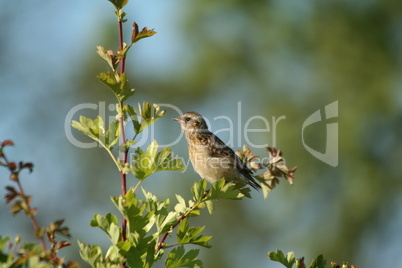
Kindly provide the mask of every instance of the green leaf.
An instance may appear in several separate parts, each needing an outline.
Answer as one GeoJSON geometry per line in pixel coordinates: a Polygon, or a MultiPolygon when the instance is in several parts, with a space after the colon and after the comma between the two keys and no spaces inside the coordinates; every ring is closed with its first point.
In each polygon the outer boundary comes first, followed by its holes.
{"type": "Polygon", "coordinates": [[[206,201],[205,202],[206,206],[208,210],[209,214],[212,214],[214,210],[214,206],[212,200],[208,200],[206,201]]]}
{"type": "Polygon", "coordinates": [[[159,171],[170,170],[183,170],[184,168],[181,159],[172,158],[172,151],[168,146],[157,153],[158,145],[155,139],[148,147],[146,152],[144,153],[141,148],[137,148],[134,155],[133,162],[131,168],[132,174],[140,180],[143,180],[152,174],[159,171]]]}
{"type": "Polygon", "coordinates": [[[135,133],[138,134],[140,133],[141,124],[139,123],[136,110],[132,106],[128,105],[124,105],[123,110],[124,111],[128,113],[129,117],[133,124],[133,128],[135,133]]]}
{"type": "Polygon", "coordinates": [[[326,264],[326,262],[323,257],[323,255],[320,255],[316,257],[312,262],[309,267],[310,268],[325,268],[326,264]]]}
{"type": "Polygon", "coordinates": [[[184,170],[185,168],[183,165],[182,160],[177,158],[173,158],[172,156],[172,152],[170,147],[166,147],[163,149],[157,154],[155,159],[156,171],[171,170],[184,170]]]}
{"type": "Polygon", "coordinates": [[[168,255],[165,264],[165,268],[187,267],[194,268],[198,268],[203,267],[201,260],[197,260],[197,257],[199,253],[199,250],[194,250],[196,249],[191,250],[186,253],[185,254],[185,250],[183,246],[179,246],[171,251],[168,255]]]}
{"type": "Polygon", "coordinates": [[[178,201],[178,205],[177,203],[174,208],[176,212],[177,212],[182,215],[183,214],[187,213],[187,212],[189,209],[186,204],[186,202],[183,197],[179,196],[181,195],[176,194],[176,197],[178,201]]]}
{"type": "Polygon", "coordinates": [[[177,230],[177,236],[178,242],[182,241],[189,228],[188,218],[184,218],[180,223],[180,224],[177,230]]]}
{"type": "Polygon", "coordinates": [[[198,182],[196,182],[194,183],[192,188],[191,189],[193,196],[195,202],[201,202],[204,196],[205,190],[206,192],[207,183],[205,179],[203,179],[198,182]]]}
{"type": "Polygon", "coordinates": [[[44,268],[52,268],[55,266],[50,263],[47,263],[43,262],[39,256],[31,256],[28,258],[27,267],[44,268]]]}
{"type": "Polygon", "coordinates": [[[0,234],[0,251],[2,251],[6,248],[6,244],[7,246],[10,240],[10,238],[8,236],[4,237],[3,238],[0,234]]]}
{"type": "Polygon", "coordinates": [[[80,241],[78,241],[79,247],[80,247],[80,251],[79,252],[82,259],[93,267],[96,267],[96,265],[102,258],[102,251],[100,247],[96,245],[92,246],[88,245],[85,244],[80,241]]]}
{"type": "Polygon", "coordinates": [[[244,195],[235,183],[227,183],[224,178],[212,184],[212,187],[207,196],[207,200],[216,199],[229,199],[238,200],[243,199],[244,195]]]}
{"type": "Polygon", "coordinates": [[[20,200],[17,201],[11,206],[10,211],[13,215],[17,215],[22,209],[23,211],[23,202],[20,200]]]}
{"type": "Polygon", "coordinates": [[[156,254],[157,240],[153,240],[152,242],[148,244],[146,255],[146,257],[142,260],[144,260],[144,264],[143,267],[146,268],[150,268],[154,265],[152,264],[159,259],[160,259],[160,255],[156,254]]]}
{"type": "Polygon", "coordinates": [[[141,258],[142,253],[140,248],[131,247],[130,250],[127,255],[127,263],[129,266],[130,267],[144,267],[143,261],[142,256],[141,258]]]}
{"type": "Polygon", "coordinates": [[[124,105],[123,112],[128,114],[129,118],[132,122],[134,131],[137,135],[147,128],[150,125],[156,121],[162,116],[164,115],[165,111],[162,110],[161,111],[159,105],[147,102],[143,102],[143,104],[138,104],[139,110],[138,108],[138,113],[132,106],[128,105],[124,105]]]}
{"type": "Polygon", "coordinates": [[[110,237],[112,244],[115,245],[118,243],[121,237],[120,233],[120,229],[119,226],[113,223],[111,223],[109,228],[108,233],[110,237]]]}
{"type": "Polygon", "coordinates": [[[128,191],[126,195],[117,197],[111,197],[113,202],[122,214],[127,220],[128,232],[133,234],[133,246],[137,246],[141,243],[145,243],[149,238],[145,237],[146,235],[155,223],[155,212],[151,211],[147,213],[145,211],[147,204],[139,201],[135,196],[132,191],[128,191]]]}
{"type": "Polygon", "coordinates": [[[131,38],[132,44],[136,43],[137,42],[142,39],[153,36],[154,35],[157,33],[153,29],[149,30],[147,29],[149,28],[145,27],[139,32],[138,31],[138,25],[135,23],[134,22],[131,38]]]}
{"type": "Polygon", "coordinates": [[[126,56],[128,51],[131,47],[131,45],[129,46],[127,46],[127,44],[123,42],[123,48],[118,50],[117,53],[117,58],[120,59],[126,58],[126,56]]]}
{"type": "Polygon", "coordinates": [[[156,121],[161,117],[164,115],[165,111],[160,109],[160,108],[161,107],[156,104],[147,102],[143,102],[142,107],[139,103],[139,114],[141,118],[141,124],[139,129],[138,132],[140,132],[147,128],[150,125],[156,121]]]}
{"type": "Polygon", "coordinates": [[[143,192],[145,198],[145,202],[146,208],[148,211],[155,211],[155,212],[161,209],[162,208],[167,208],[168,204],[169,206],[170,201],[171,200],[167,199],[164,201],[159,201],[157,197],[150,192],[148,192],[142,188],[142,192],[143,192]]]}
{"type": "Polygon", "coordinates": [[[118,252],[127,258],[127,262],[130,267],[150,267],[157,257],[155,254],[156,245],[159,234],[149,235],[149,232],[155,224],[157,220],[168,228],[169,220],[167,208],[170,200],[158,201],[154,195],[143,190],[144,195],[146,200],[138,200],[133,191],[128,191],[126,195],[117,197],[111,197],[112,201],[127,220],[127,228],[128,234],[126,242],[119,241],[116,246],[119,250],[118,252]]]}
{"type": "Polygon", "coordinates": [[[154,163],[156,155],[154,149],[156,145],[156,141],[153,141],[148,147],[147,151],[145,153],[141,148],[137,148],[135,152],[134,153],[134,159],[133,157],[134,162],[132,163],[131,170],[132,174],[139,180],[143,180],[153,173],[155,172],[155,167],[154,163]]]}
{"type": "MultiPolygon", "coordinates": [[[[151,156],[149,157],[155,159],[156,157],[156,153],[159,145],[158,144],[155,140],[148,146],[146,153],[146,155],[151,156]]],[[[153,159],[151,163],[154,163],[154,161],[153,159]]]]}
{"type": "Polygon", "coordinates": [[[286,256],[284,254],[281,250],[277,250],[274,252],[268,252],[268,256],[272,261],[276,261],[279,262],[288,268],[292,268],[294,264],[296,261],[293,252],[288,252],[286,256]]]}
{"type": "Polygon", "coordinates": [[[106,61],[113,71],[115,71],[116,67],[117,67],[118,59],[113,55],[113,51],[109,50],[110,51],[106,51],[104,47],[100,46],[97,46],[97,53],[106,61]]]}
{"type": "Polygon", "coordinates": [[[117,143],[119,139],[120,130],[119,127],[119,123],[118,121],[114,121],[109,124],[109,128],[105,133],[105,138],[109,143],[108,145],[111,150],[117,143]]]}
{"type": "Polygon", "coordinates": [[[131,89],[128,84],[128,79],[126,75],[124,73],[120,75],[116,72],[108,72],[104,73],[100,73],[97,77],[114,93],[116,97],[119,102],[123,102],[128,99],[128,98],[134,94],[134,89],[131,89]]]}
{"type": "Polygon", "coordinates": [[[110,2],[114,5],[117,10],[122,9],[128,2],[128,0],[109,0],[109,2],[110,2]]]}
{"type": "Polygon", "coordinates": [[[126,152],[131,146],[136,144],[136,142],[132,140],[126,140],[126,143],[120,145],[119,147],[119,151],[122,152],[126,152]]]}
{"type": "Polygon", "coordinates": [[[109,124],[109,129],[105,131],[105,125],[102,117],[98,116],[95,120],[82,116],[79,117],[79,122],[74,120],[72,122],[72,127],[73,127],[86,135],[96,141],[104,147],[110,150],[112,149],[114,145],[118,142],[120,132],[119,130],[118,121],[114,121],[109,124]]]}
{"type": "Polygon", "coordinates": [[[171,211],[164,215],[158,215],[158,221],[157,228],[159,233],[165,233],[170,231],[172,226],[176,224],[179,216],[177,212],[175,212],[171,211]]]}
{"type": "Polygon", "coordinates": [[[109,237],[114,245],[115,245],[119,242],[121,235],[120,229],[118,226],[118,221],[116,216],[110,213],[109,213],[105,215],[107,216],[102,216],[98,214],[95,214],[93,220],[91,220],[90,225],[93,227],[98,227],[102,229],[109,237]]]}
{"type": "Polygon", "coordinates": [[[188,222],[188,218],[184,218],[180,223],[180,225],[177,231],[177,239],[179,244],[193,244],[205,247],[210,247],[212,246],[207,243],[212,237],[211,236],[207,236],[199,235],[205,228],[206,227],[191,227],[190,229],[188,222]]]}
{"type": "Polygon", "coordinates": [[[36,233],[34,233],[36,238],[40,238],[43,237],[44,234],[46,230],[46,228],[40,227],[42,228],[37,228],[39,229],[34,232],[36,233]]]}

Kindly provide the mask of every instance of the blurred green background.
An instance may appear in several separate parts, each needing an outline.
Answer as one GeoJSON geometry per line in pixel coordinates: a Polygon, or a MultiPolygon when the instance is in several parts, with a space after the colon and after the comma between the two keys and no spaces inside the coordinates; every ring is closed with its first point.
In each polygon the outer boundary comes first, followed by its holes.
{"type": "MultiPolygon", "coordinates": [[[[216,202],[216,213],[195,219],[196,225],[207,225],[205,235],[213,235],[212,249],[202,249],[202,258],[206,268],[283,267],[267,259],[266,252],[275,250],[294,251],[298,257],[305,256],[308,263],[320,253],[329,260],[340,262],[346,260],[362,268],[397,267],[402,261],[402,237],[399,230],[402,225],[402,174],[400,166],[402,155],[402,2],[397,0],[331,1],[293,0],[289,1],[237,0],[228,1],[140,0],[130,2],[126,9],[129,21],[126,25],[126,37],[130,36],[130,25],[134,20],[142,27],[155,28],[158,34],[139,43],[128,53],[127,68],[131,84],[138,91],[129,104],[133,105],[144,100],[179,107],[183,112],[193,110],[208,118],[215,132],[229,127],[228,122],[215,117],[226,116],[234,121],[233,148],[240,149],[245,140],[241,132],[247,119],[256,115],[265,117],[271,125],[270,132],[252,133],[248,138],[255,144],[275,146],[284,151],[289,167],[299,166],[293,187],[284,182],[265,200],[254,191],[252,200],[216,202]],[[326,123],[339,123],[338,165],[333,167],[317,159],[307,151],[302,139],[302,126],[306,119],[319,109],[324,119],[305,129],[304,143],[324,154],[326,146],[326,123]],[[324,113],[325,106],[338,100],[339,117],[326,120],[324,113]],[[272,124],[279,116],[283,118],[273,130],[272,124]]],[[[119,177],[106,152],[99,148],[83,149],[73,146],[66,137],[65,126],[67,113],[76,105],[86,103],[106,106],[106,116],[114,115],[107,108],[115,99],[95,76],[108,67],[95,52],[97,44],[115,50],[117,34],[112,5],[105,0],[15,1],[0,0],[0,114],[1,118],[0,139],[13,139],[17,146],[7,151],[11,159],[35,162],[33,175],[22,176],[26,191],[34,196],[33,205],[39,208],[38,221],[43,224],[64,217],[73,235],[74,247],[62,251],[68,258],[79,260],[76,239],[91,244],[100,243],[107,247],[109,239],[99,230],[88,225],[94,213],[116,212],[108,196],[120,194],[119,177]]],[[[176,193],[189,198],[191,184],[200,177],[190,168],[185,172],[168,172],[152,176],[142,186],[160,197],[173,199],[176,193]]],[[[11,217],[3,200],[0,204],[1,234],[13,236],[20,233],[26,239],[32,239],[30,222],[23,216],[11,217]]],[[[180,135],[180,128],[170,119],[178,113],[166,106],[167,114],[155,124],[155,137],[160,144],[170,143],[180,135]]],[[[184,139],[172,146],[174,153],[187,159],[186,145],[184,139]]],[[[8,183],[6,170],[0,169],[0,193],[3,197],[8,183]]],[[[85,109],[75,114],[73,120],[81,114],[95,118],[98,110],[85,109]]],[[[254,120],[248,128],[264,128],[263,120],[254,120]]],[[[226,130],[218,134],[226,143],[232,138],[226,130]]],[[[84,142],[90,141],[74,130],[73,137],[84,142]]],[[[150,132],[141,138],[146,144],[153,138],[150,132]]],[[[257,155],[264,155],[264,149],[254,149],[257,155]]],[[[128,184],[135,185],[132,177],[128,184]]]]}

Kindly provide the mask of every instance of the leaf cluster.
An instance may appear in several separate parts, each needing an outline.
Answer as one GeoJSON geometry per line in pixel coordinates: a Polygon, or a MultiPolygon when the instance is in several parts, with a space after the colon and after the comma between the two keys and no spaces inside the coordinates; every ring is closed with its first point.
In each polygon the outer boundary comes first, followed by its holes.
{"type": "MultiPolygon", "coordinates": [[[[286,267],[287,268],[292,268],[295,264],[297,268],[324,268],[328,267],[327,262],[322,255],[317,256],[311,263],[309,266],[306,266],[304,262],[304,257],[296,259],[293,252],[288,252],[285,257],[285,255],[281,250],[277,250],[274,252],[268,252],[268,258],[272,260],[280,263],[286,267]]],[[[356,268],[358,267],[354,265],[350,265],[346,262],[341,265],[331,262],[330,267],[331,268],[356,268]]]]}
{"type": "MultiPolygon", "coordinates": [[[[131,170],[134,175],[140,180],[144,179],[148,176],[155,172],[163,170],[183,170],[182,160],[177,159],[173,159],[171,151],[169,147],[164,148],[161,152],[157,152],[158,146],[156,141],[152,142],[145,153],[139,148],[136,149],[134,160],[140,159],[142,161],[135,161],[135,165],[133,164],[122,165],[121,160],[112,151],[119,140],[119,136],[121,132],[118,120],[110,122],[107,129],[103,120],[100,116],[93,120],[84,116],[80,116],[79,121],[72,120],[72,127],[73,127],[97,142],[107,151],[120,171],[126,174],[131,170]]],[[[136,136],[161,117],[164,113],[158,105],[146,102],[139,106],[139,116],[137,116],[137,112],[133,106],[125,105],[120,109],[125,122],[132,123],[135,134],[133,140],[127,140],[119,146],[119,151],[124,152],[128,151],[131,146],[136,144],[135,140],[136,136]]]]}
{"type": "Polygon", "coordinates": [[[190,226],[189,218],[200,215],[200,208],[207,207],[209,212],[213,213],[212,199],[240,199],[244,196],[235,184],[228,184],[222,179],[214,184],[210,190],[206,190],[207,184],[205,180],[195,183],[192,189],[193,199],[187,202],[180,195],[176,195],[177,202],[171,210],[170,205],[170,199],[161,201],[152,193],[142,190],[145,199],[138,199],[133,190],[128,191],[126,195],[117,197],[111,197],[112,201],[120,213],[127,221],[127,233],[126,240],[122,241],[122,231],[117,216],[109,213],[104,216],[95,214],[90,226],[99,228],[106,233],[112,244],[104,256],[101,249],[98,245],[92,246],[79,242],[81,256],[88,263],[94,267],[118,267],[122,262],[126,262],[131,267],[151,267],[168,249],[173,248],[167,255],[165,262],[166,267],[202,267],[202,262],[197,259],[199,250],[193,249],[186,252],[184,245],[190,244],[210,248],[209,240],[213,237],[202,235],[205,226],[200,227],[190,226]],[[177,226],[175,241],[168,244],[167,240],[177,226]]]}
{"type": "Polygon", "coordinates": [[[283,178],[287,180],[292,185],[294,181],[294,174],[297,168],[298,167],[289,168],[286,164],[285,160],[282,155],[281,151],[271,147],[267,147],[268,157],[262,159],[254,155],[251,149],[246,146],[243,146],[243,151],[237,151],[236,153],[249,167],[253,171],[264,170],[264,172],[254,176],[261,184],[263,193],[265,198],[267,198],[269,193],[279,184],[279,178],[283,178]]]}
{"type": "Polygon", "coordinates": [[[10,140],[6,140],[0,144],[0,165],[8,169],[10,173],[10,179],[16,186],[9,185],[5,187],[7,192],[5,196],[6,204],[11,205],[10,212],[15,215],[23,211],[30,219],[34,229],[34,236],[38,239],[38,243],[21,243],[20,238],[16,237],[13,244],[8,237],[0,237],[0,267],[21,267],[25,265],[29,267],[52,267],[56,266],[67,267],[77,267],[79,265],[70,261],[65,263],[63,258],[57,256],[59,250],[72,244],[66,241],[56,241],[57,234],[70,238],[69,228],[63,225],[64,220],[58,220],[49,224],[48,226],[44,227],[39,226],[35,217],[38,211],[37,209],[31,206],[31,196],[26,194],[22,186],[20,179],[21,170],[28,169],[30,173],[33,171],[33,164],[21,162],[17,163],[8,160],[4,152],[4,148],[15,144],[10,140]],[[51,249],[46,248],[48,243],[51,249]]]}

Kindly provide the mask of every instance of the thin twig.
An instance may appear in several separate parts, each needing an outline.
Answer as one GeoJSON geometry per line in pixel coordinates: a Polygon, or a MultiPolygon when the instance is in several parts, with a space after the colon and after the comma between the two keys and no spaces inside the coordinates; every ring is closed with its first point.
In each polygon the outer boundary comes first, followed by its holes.
{"type": "Polygon", "coordinates": [[[178,219],[175,225],[173,225],[169,231],[165,233],[161,239],[162,240],[158,243],[157,250],[158,251],[164,247],[163,245],[168,236],[180,223],[183,220],[187,217],[189,213],[196,209],[201,203],[202,202],[196,202],[188,211],[178,218],[178,219]]]}
{"type": "MultiPolygon", "coordinates": [[[[119,42],[119,46],[121,52],[123,49],[123,23],[121,19],[119,19],[118,22],[119,42]]],[[[124,144],[126,143],[124,128],[124,116],[120,116],[119,121],[119,125],[121,136],[121,143],[124,144]]],[[[125,172],[122,170],[120,171],[121,175],[121,189],[122,195],[125,195],[127,192],[126,176],[125,172]]],[[[122,241],[126,241],[127,224],[127,220],[123,217],[122,222],[122,241]]],[[[123,75],[125,71],[125,56],[123,56],[120,63],[120,75],[123,75]]],[[[121,162],[123,167],[125,166],[127,162],[128,150],[127,148],[123,153],[121,162]]],[[[123,103],[121,100],[119,104],[121,109],[123,108],[123,103]]]]}
{"type": "Polygon", "coordinates": [[[140,185],[141,185],[142,181],[141,179],[139,182],[138,180],[138,182],[135,186],[132,191],[133,191],[134,194],[140,185]]]}
{"type": "MultiPolygon", "coordinates": [[[[124,47],[123,46],[124,43],[123,38],[123,23],[120,18],[118,22],[119,40],[119,45],[120,51],[122,51],[124,47]]],[[[120,68],[120,74],[126,73],[125,72],[125,57],[124,55],[121,59],[120,68]]]]}
{"type": "MultiPolygon", "coordinates": [[[[28,201],[22,186],[19,179],[19,169],[18,173],[10,169],[10,172],[17,175],[16,182],[22,199],[26,206],[26,210],[27,214],[30,219],[35,231],[35,235],[39,233],[40,228],[34,215],[33,210],[28,201]]],[[[44,252],[47,252],[47,249],[43,234],[42,236],[37,237],[39,240],[41,244],[42,248],[44,252]]],[[[7,157],[3,153],[2,157],[4,160],[7,166],[10,164],[7,157]]]]}

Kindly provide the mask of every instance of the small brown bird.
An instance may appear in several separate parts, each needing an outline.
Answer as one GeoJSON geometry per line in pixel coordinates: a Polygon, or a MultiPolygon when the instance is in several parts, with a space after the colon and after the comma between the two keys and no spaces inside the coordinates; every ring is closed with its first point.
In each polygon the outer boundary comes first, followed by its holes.
{"type": "Polygon", "coordinates": [[[252,176],[252,172],[240,158],[236,155],[234,151],[216,136],[208,130],[207,124],[202,116],[195,112],[187,112],[181,116],[173,119],[179,122],[185,134],[188,145],[189,155],[191,161],[194,169],[201,177],[212,183],[213,183],[223,178],[227,181],[235,182],[244,184],[248,184],[257,190],[261,190],[261,187],[252,176]]]}

